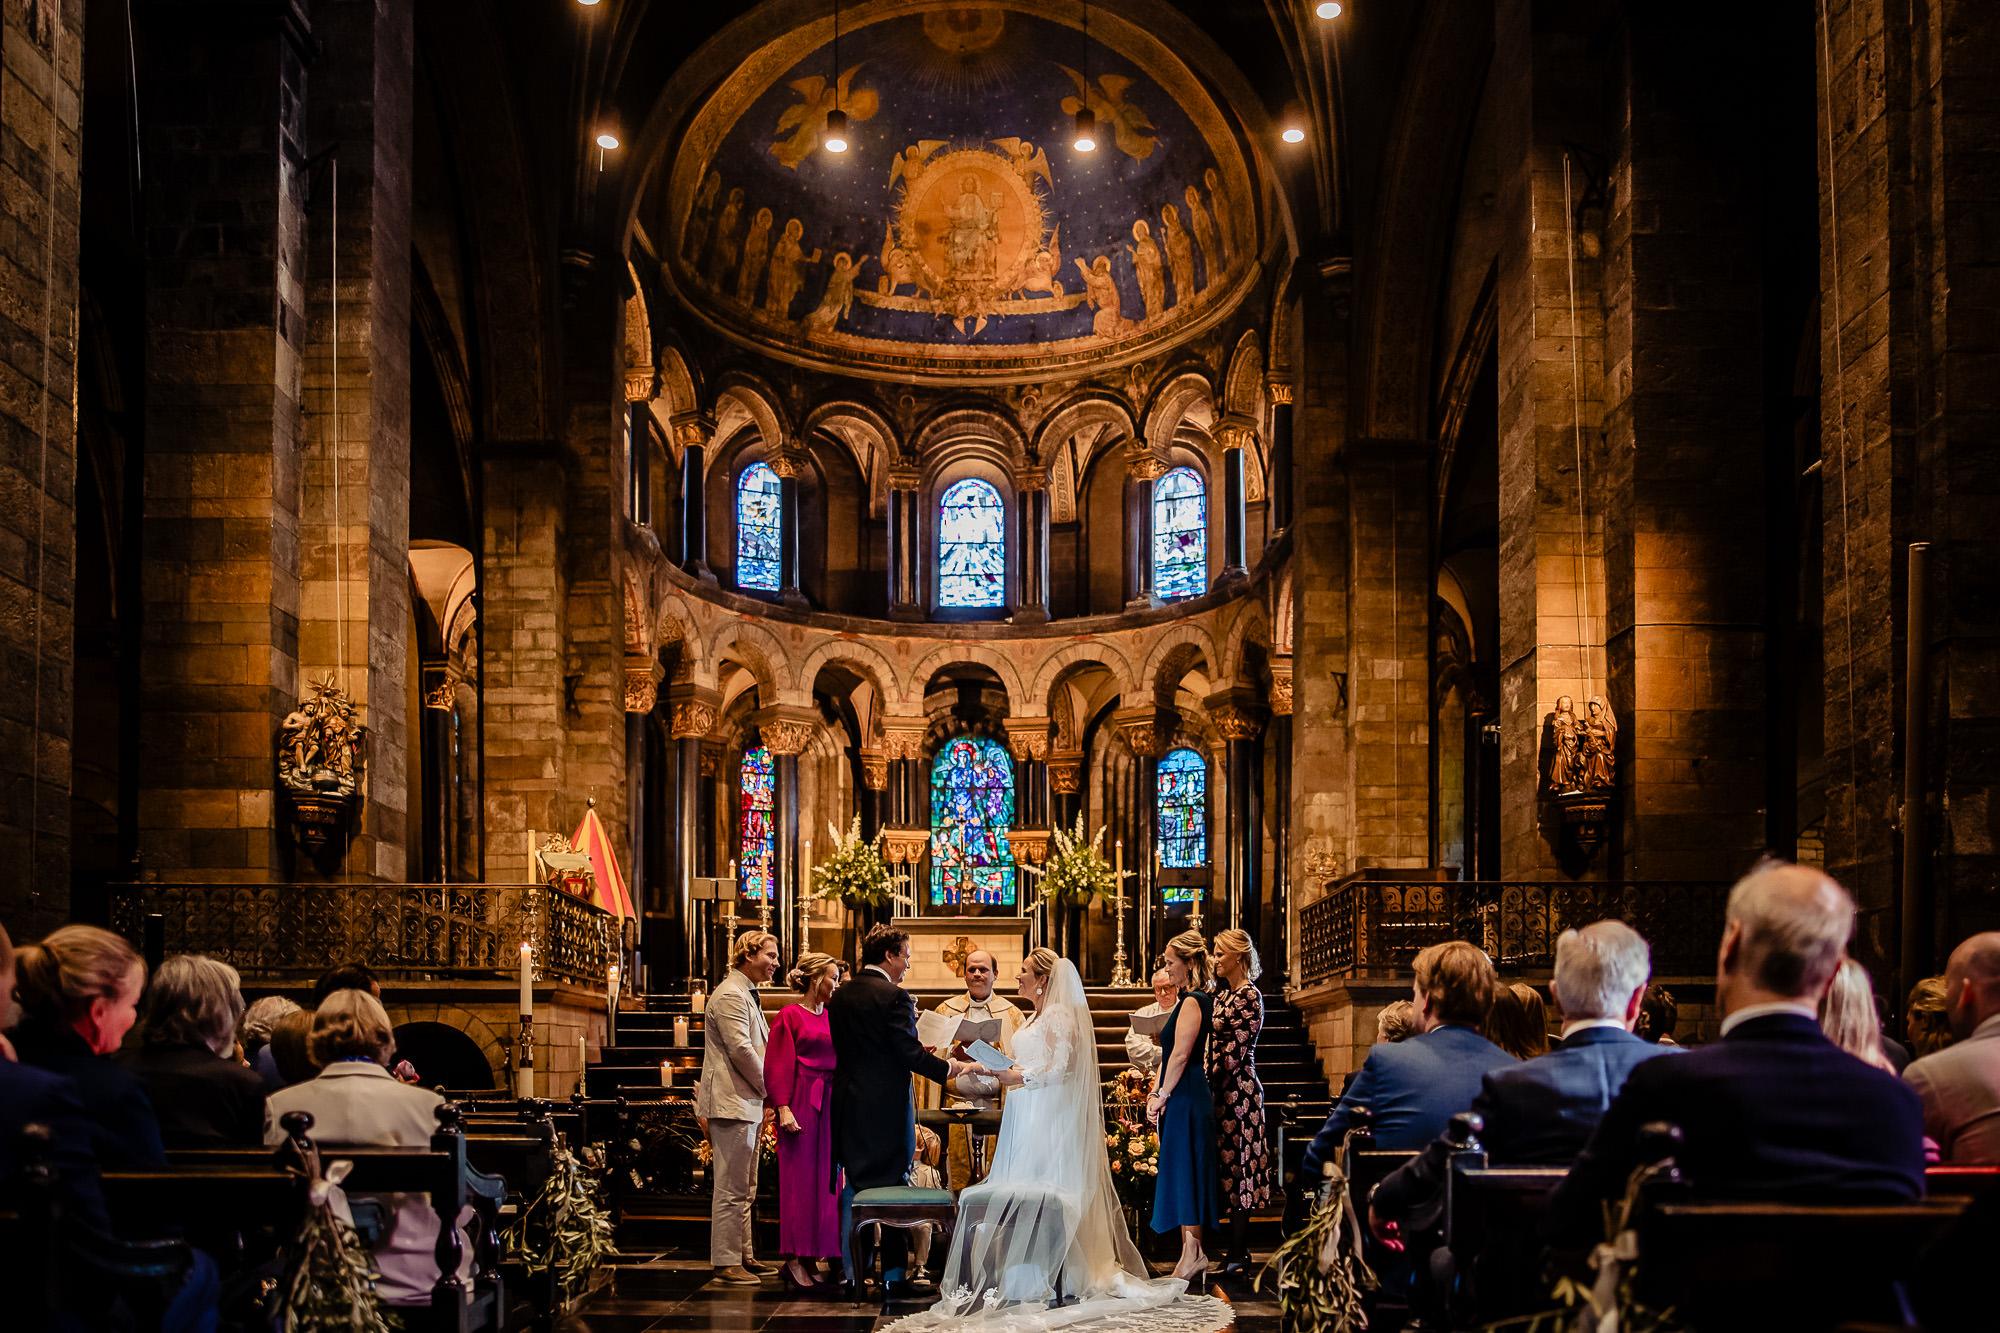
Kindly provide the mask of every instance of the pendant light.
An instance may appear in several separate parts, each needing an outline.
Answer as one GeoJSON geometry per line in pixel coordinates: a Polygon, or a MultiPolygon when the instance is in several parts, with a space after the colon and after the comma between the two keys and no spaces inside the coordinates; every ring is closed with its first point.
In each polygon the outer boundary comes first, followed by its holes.
{"type": "Polygon", "coordinates": [[[1084,87],[1079,98],[1079,106],[1075,116],[1073,147],[1075,151],[1085,153],[1093,152],[1096,146],[1096,117],[1090,105],[1090,78],[1089,9],[1088,0],[1083,1],[1083,65],[1084,87]]]}
{"type": "Polygon", "coordinates": [[[839,0],[834,1],[834,22],[832,84],[834,105],[827,113],[822,144],[829,153],[844,154],[848,148],[848,117],[839,105],[839,0]]]}

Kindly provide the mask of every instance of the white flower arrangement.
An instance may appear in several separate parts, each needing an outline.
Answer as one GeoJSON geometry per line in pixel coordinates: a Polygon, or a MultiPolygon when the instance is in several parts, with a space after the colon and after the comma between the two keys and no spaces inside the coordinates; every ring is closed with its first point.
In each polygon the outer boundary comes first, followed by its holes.
{"type": "Polygon", "coordinates": [[[1114,897],[1118,891],[1116,877],[1110,864],[1103,857],[1100,850],[1107,826],[1101,825],[1094,836],[1085,841],[1082,818],[1079,813],[1073,830],[1053,829],[1054,853],[1040,870],[1039,887],[1041,900],[1060,905],[1087,906],[1100,898],[1114,897]]]}
{"type": "Polygon", "coordinates": [[[899,893],[880,849],[884,834],[880,830],[872,841],[862,839],[860,816],[856,815],[846,835],[834,824],[828,824],[833,851],[812,868],[814,887],[808,895],[808,901],[839,898],[854,906],[885,907],[899,904],[913,911],[908,895],[899,893]]]}

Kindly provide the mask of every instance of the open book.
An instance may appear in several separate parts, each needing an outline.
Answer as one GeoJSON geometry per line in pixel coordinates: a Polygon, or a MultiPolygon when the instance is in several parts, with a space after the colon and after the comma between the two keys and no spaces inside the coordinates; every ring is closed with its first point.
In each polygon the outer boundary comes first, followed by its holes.
{"type": "Polygon", "coordinates": [[[1131,1016],[1130,1025],[1132,1031],[1144,1036],[1157,1037],[1172,1018],[1172,1010],[1152,1015],[1140,1015],[1136,1013],[1131,1016]]]}
{"type": "Polygon", "coordinates": [[[1013,1067],[1013,1061],[999,1050],[983,1040],[978,1040],[967,1047],[968,1054],[987,1069],[993,1071],[1004,1070],[1013,1067]]]}
{"type": "Polygon", "coordinates": [[[917,1023],[919,1041],[928,1049],[939,1050],[959,1042],[998,1042],[1005,1024],[1001,1018],[978,1020],[932,1011],[919,1013],[917,1023]]]}

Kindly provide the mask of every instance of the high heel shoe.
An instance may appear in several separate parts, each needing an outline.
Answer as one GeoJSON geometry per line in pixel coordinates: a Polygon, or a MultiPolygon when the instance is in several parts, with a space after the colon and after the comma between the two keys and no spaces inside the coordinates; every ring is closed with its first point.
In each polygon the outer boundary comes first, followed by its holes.
{"type": "Polygon", "coordinates": [[[1198,1258],[1193,1267],[1189,1267],[1189,1261],[1185,1253],[1175,1267],[1171,1276],[1188,1281],[1190,1291],[1197,1290],[1200,1279],[1206,1276],[1209,1264],[1208,1258],[1204,1252],[1198,1258]]]}
{"type": "Polygon", "coordinates": [[[796,1264],[789,1262],[779,1269],[779,1274],[788,1289],[807,1294],[823,1294],[832,1289],[812,1276],[802,1281],[795,1273],[796,1264]]]}

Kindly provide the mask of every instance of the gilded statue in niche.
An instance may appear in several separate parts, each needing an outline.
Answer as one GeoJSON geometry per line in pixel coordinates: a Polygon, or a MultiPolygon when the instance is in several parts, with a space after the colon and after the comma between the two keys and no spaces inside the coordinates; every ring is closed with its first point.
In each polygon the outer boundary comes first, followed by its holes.
{"type": "Polygon", "coordinates": [[[1566,793],[1581,790],[1582,766],[1580,748],[1580,731],[1571,696],[1559,696],[1550,718],[1552,749],[1547,788],[1554,793],[1566,793]]]}
{"type": "Polygon", "coordinates": [[[1123,75],[1107,74],[1099,77],[1093,87],[1080,72],[1056,62],[1075,86],[1075,96],[1062,98],[1061,109],[1072,117],[1087,102],[1101,126],[1111,126],[1116,147],[1133,159],[1142,161],[1151,156],[1158,143],[1153,124],[1143,110],[1126,100],[1126,93],[1134,81],[1123,75]]]}
{"type": "Polygon", "coordinates": [[[770,150],[774,158],[787,169],[795,170],[820,143],[820,134],[828,112],[838,106],[852,122],[862,122],[873,118],[879,109],[879,95],[871,90],[854,90],[851,84],[863,64],[856,64],[840,74],[835,84],[830,85],[823,76],[811,76],[792,81],[789,85],[802,100],[786,108],[779,116],[770,150]]]}
{"type": "Polygon", "coordinates": [[[1579,746],[1582,760],[1582,786],[1587,791],[1604,791],[1613,787],[1615,779],[1615,747],[1617,723],[1607,700],[1601,695],[1593,695],[1588,702],[1579,746]]]}
{"type": "Polygon", "coordinates": [[[354,703],[329,675],[312,682],[312,696],[282,720],[279,753],[279,779],[288,790],[303,795],[350,797],[356,793],[361,773],[361,745],[367,729],[357,722],[354,703]]]}

